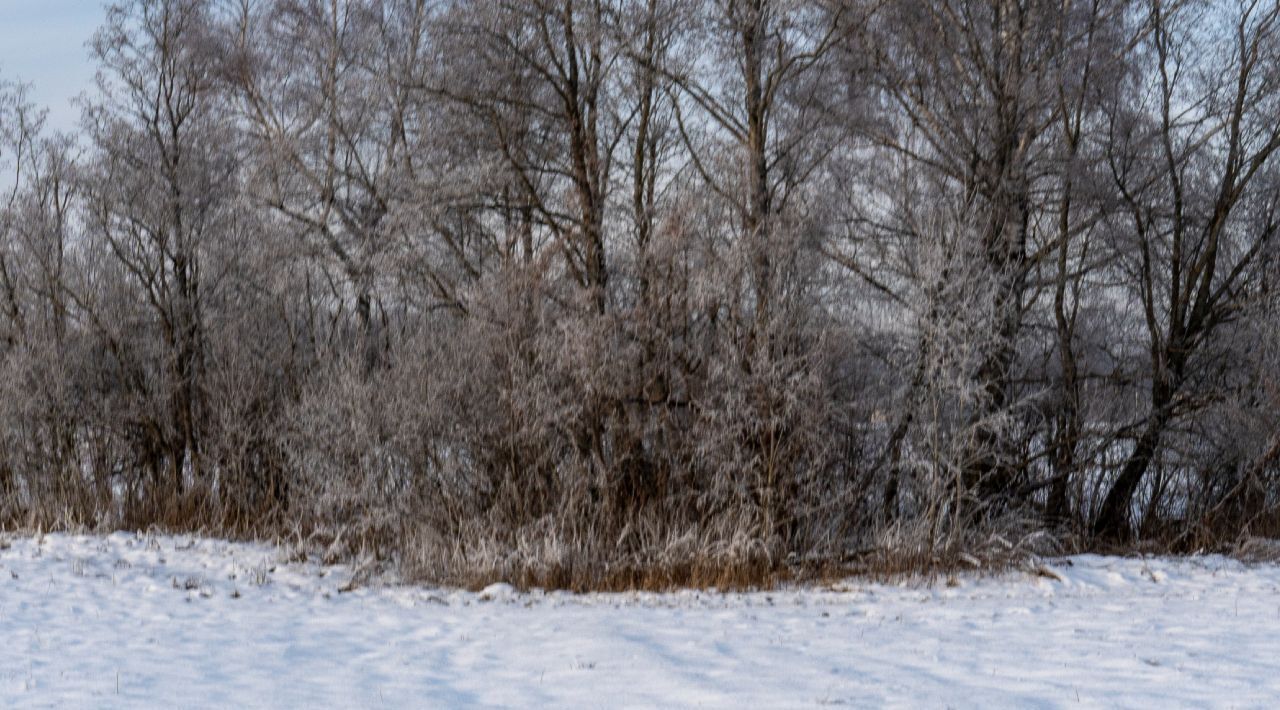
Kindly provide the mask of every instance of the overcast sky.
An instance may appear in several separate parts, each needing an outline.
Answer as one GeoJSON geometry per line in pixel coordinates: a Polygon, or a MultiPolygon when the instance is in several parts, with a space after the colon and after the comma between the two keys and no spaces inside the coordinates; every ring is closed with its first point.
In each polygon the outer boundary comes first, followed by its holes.
{"type": "Polygon", "coordinates": [[[77,124],[79,113],[70,101],[81,92],[92,87],[94,71],[86,45],[103,17],[103,0],[0,0],[0,77],[32,84],[31,102],[49,109],[49,127],[67,131],[77,124]]]}

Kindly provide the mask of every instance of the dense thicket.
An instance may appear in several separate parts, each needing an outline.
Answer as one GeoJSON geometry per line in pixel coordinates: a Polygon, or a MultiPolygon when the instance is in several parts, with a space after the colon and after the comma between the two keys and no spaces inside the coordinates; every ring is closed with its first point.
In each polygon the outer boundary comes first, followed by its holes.
{"type": "Polygon", "coordinates": [[[11,526],[160,526],[236,535],[287,535],[399,562],[409,574],[462,582],[491,578],[572,587],[743,582],[861,560],[924,564],[1004,547],[1149,542],[1186,550],[1280,533],[1280,244],[1280,5],[1255,0],[120,0],[89,47],[100,71],[77,135],[51,135],[17,83],[0,91],[0,158],[7,172],[0,212],[0,518],[11,526]]]}

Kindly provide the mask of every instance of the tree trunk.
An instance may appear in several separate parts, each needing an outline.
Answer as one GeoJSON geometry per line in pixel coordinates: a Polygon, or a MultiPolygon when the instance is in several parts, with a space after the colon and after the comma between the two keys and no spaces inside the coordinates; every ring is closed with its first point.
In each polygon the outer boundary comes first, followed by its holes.
{"type": "Polygon", "coordinates": [[[1129,516],[1133,498],[1155,454],[1161,437],[1171,418],[1169,404],[1172,398],[1171,389],[1158,383],[1153,390],[1152,412],[1147,424],[1116,480],[1109,491],[1093,527],[1094,534],[1101,539],[1116,541],[1127,541],[1133,534],[1129,516]]]}

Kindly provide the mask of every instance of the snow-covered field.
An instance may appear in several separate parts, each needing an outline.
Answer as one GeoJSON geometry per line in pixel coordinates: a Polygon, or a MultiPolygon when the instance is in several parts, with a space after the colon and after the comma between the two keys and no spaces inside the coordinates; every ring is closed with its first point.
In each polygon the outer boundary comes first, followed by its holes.
{"type": "Polygon", "coordinates": [[[1050,564],[1059,579],[1027,575],[959,580],[958,586],[887,586],[852,582],[829,589],[722,595],[703,593],[594,595],[516,594],[501,586],[477,593],[416,588],[346,589],[348,569],[286,562],[273,547],[119,533],[106,538],[53,535],[0,544],[0,707],[807,707],[824,705],[918,707],[1280,707],[1280,568],[1208,558],[1181,561],[1078,557],[1050,564]]]}

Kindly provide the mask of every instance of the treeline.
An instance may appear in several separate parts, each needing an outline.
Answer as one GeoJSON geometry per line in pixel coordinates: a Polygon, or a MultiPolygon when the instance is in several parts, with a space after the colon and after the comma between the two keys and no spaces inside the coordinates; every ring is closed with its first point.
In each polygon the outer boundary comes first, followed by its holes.
{"type": "Polygon", "coordinates": [[[1280,244],[1280,6],[1267,0],[119,0],[88,47],[99,70],[76,135],[51,134],[18,83],[5,84],[0,119],[5,187],[0,210],[0,521],[20,527],[147,527],[296,538],[399,562],[407,574],[461,583],[493,578],[566,587],[746,583],[829,566],[927,564],[1018,549],[1142,543],[1186,551],[1280,533],[1280,244]]]}

